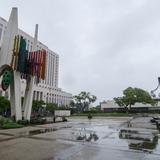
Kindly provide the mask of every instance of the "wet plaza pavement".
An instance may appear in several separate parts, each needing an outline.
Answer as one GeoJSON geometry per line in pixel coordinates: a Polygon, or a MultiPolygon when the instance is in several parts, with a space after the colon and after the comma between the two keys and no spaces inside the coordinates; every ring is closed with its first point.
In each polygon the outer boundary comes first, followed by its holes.
{"type": "Polygon", "coordinates": [[[97,118],[93,118],[91,121],[86,118],[70,118],[68,122],[34,126],[17,129],[4,130],[0,130],[0,160],[67,160],[111,160],[121,160],[119,159],[128,160],[160,160],[160,135],[157,130],[155,125],[150,123],[151,117],[138,117],[134,118],[130,117],[126,118],[104,118],[101,117],[97,118]]]}

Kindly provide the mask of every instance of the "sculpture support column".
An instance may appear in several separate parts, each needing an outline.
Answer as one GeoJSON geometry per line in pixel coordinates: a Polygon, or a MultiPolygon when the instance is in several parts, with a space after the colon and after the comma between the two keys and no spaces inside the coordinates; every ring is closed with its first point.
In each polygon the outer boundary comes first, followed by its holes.
{"type": "Polygon", "coordinates": [[[28,82],[26,83],[28,83],[26,87],[24,101],[23,110],[24,108],[24,119],[31,121],[30,120],[32,107],[33,95],[34,81],[35,77],[31,77],[30,81],[28,82]]]}
{"type": "Polygon", "coordinates": [[[15,114],[16,121],[18,120],[22,120],[22,113],[21,104],[21,100],[20,85],[21,81],[20,80],[20,73],[16,71],[14,71],[14,75],[13,79],[14,78],[10,86],[10,90],[11,98],[10,97],[11,105],[11,116],[14,116],[15,114]]]}
{"type": "MultiPolygon", "coordinates": [[[[33,95],[34,87],[35,77],[33,76],[31,76],[30,81],[29,79],[26,83],[26,87],[24,101],[23,107],[24,111],[24,119],[31,121],[30,120],[32,107],[33,95]]],[[[35,31],[34,41],[33,46],[33,51],[36,51],[37,47],[38,33],[38,24],[36,24],[35,31]]]]}
{"type": "MultiPolygon", "coordinates": [[[[12,56],[12,52],[13,46],[14,38],[18,33],[18,9],[16,8],[12,8],[12,9],[8,23],[4,36],[1,48],[0,59],[0,66],[6,64],[10,65],[12,56]]],[[[11,108],[11,115],[14,116],[15,116],[16,120],[20,120],[22,119],[21,104],[21,97],[20,80],[20,73],[14,71],[13,77],[13,81],[10,86],[10,90],[11,108]]]]}

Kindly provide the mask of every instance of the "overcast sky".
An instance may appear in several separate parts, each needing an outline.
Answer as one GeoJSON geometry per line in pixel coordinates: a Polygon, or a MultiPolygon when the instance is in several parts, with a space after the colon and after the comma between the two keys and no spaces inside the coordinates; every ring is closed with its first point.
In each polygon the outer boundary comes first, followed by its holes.
{"type": "Polygon", "coordinates": [[[0,0],[0,16],[8,20],[10,12],[12,7],[18,7],[19,17],[19,27],[26,32],[33,36],[35,24],[39,23],[39,40],[48,46],[52,50],[59,54],[60,58],[59,87],[75,95],[81,91],[88,91],[97,96],[99,101],[111,99],[114,97],[121,96],[123,90],[129,86],[142,88],[149,91],[157,86],[157,77],[160,76],[160,0],[78,0],[0,0]]]}

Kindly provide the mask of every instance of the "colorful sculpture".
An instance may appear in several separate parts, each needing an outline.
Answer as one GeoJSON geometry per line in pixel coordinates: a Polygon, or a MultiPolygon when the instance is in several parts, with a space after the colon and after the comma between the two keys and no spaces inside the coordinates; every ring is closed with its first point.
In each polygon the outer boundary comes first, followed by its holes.
{"type": "Polygon", "coordinates": [[[35,76],[37,78],[37,82],[39,82],[40,79],[45,79],[45,75],[46,57],[46,51],[44,50],[40,50],[32,52],[28,52],[28,50],[26,50],[26,40],[21,36],[17,35],[14,40],[13,51],[11,63],[11,68],[9,69],[7,68],[3,70],[3,76],[1,84],[3,90],[6,91],[11,83],[13,75],[13,70],[20,72],[22,78],[26,79],[31,76],[35,76]]]}
{"type": "Polygon", "coordinates": [[[33,95],[33,88],[35,80],[36,77],[36,79],[37,84],[42,78],[44,81],[45,77],[46,55],[46,51],[44,50],[37,50],[38,29],[38,25],[36,25],[34,40],[33,45],[33,52],[29,52],[26,48],[27,44],[26,40],[21,36],[17,34],[18,32],[18,9],[13,7],[4,36],[3,41],[0,52],[0,77],[2,77],[1,85],[3,90],[6,91],[9,87],[10,85],[10,90],[11,112],[11,116],[15,116],[16,120],[21,120],[22,118],[22,114],[24,111],[24,115],[23,115],[25,119],[30,120],[31,111],[33,95]],[[21,106],[21,98],[20,79],[22,78],[26,79],[26,87],[24,101],[23,106],[21,106]]]}

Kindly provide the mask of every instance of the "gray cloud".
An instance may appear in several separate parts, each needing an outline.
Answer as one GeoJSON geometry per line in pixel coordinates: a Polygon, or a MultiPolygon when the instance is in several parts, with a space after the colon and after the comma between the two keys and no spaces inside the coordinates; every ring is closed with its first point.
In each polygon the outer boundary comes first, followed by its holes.
{"type": "Polygon", "coordinates": [[[99,101],[105,99],[109,99],[122,94],[122,90],[129,86],[138,87],[145,89],[149,91],[154,88],[157,83],[157,78],[160,74],[159,68],[160,50],[160,23],[159,19],[160,15],[160,1],[156,0],[155,1],[143,0],[139,1],[131,0],[68,0],[48,0],[44,1],[34,0],[35,1],[27,0],[13,2],[8,0],[4,1],[0,0],[1,4],[0,9],[0,17],[8,18],[11,7],[16,6],[19,8],[19,26],[28,33],[33,34],[35,23],[39,23],[39,40],[44,43],[60,55],[60,87],[74,94],[76,94],[82,90],[86,90],[89,91],[97,96],[99,101]]]}

